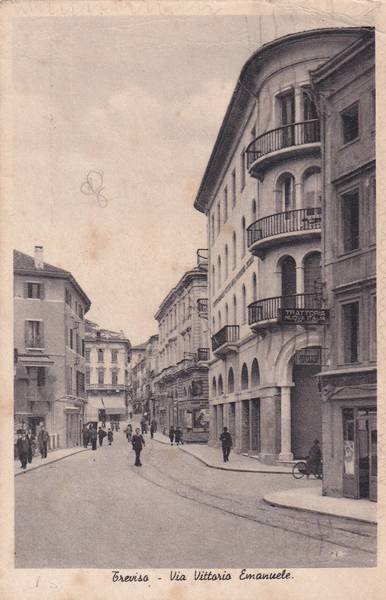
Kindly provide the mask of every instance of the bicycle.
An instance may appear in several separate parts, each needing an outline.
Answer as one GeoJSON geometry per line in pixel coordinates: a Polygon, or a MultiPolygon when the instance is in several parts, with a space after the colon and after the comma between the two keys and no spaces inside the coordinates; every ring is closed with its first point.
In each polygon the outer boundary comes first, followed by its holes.
{"type": "Polygon", "coordinates": [[[322,479],[322,466],[321,464],[318,470],[314,470],[308,471],[307,463],[304,461],[299,461],[294,464],[292,470],[292,474],[295,479],[300,479],[306,476],[311,474],[317,479],[322,479]]]}

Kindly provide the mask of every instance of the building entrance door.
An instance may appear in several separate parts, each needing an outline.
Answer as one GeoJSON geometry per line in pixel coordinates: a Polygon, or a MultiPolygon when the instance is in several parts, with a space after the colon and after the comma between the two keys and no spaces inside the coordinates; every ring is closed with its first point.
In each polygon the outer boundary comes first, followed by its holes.
{"type": "Polygon", "coordinates": [[[368,498],[374,501],[377,501],[377,434],[376,413],[374,409],[365,409],[354,408],[343,410],[343,493],[344,497],[356,499],[361,498],[368,498]]]}
{"type": "Polygon", "coordinates": [[[306,458],[315,438],[321,441],[321,403],[320,394],[318,389],[316,375],[320,370],[320,365],[294,365],[293,370],[293,379],[294,385],[291,389],[291,445],[294,458],[306,458]]]}

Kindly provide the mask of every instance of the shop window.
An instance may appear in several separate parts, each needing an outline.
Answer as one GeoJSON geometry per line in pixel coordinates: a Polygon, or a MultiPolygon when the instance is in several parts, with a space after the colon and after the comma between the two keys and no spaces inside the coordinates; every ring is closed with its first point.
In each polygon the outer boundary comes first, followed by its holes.
{"type": "Polygon", "coordinates": [[[358,362],[359,358],[359,301],[349,303],[342,305],[342,314],[343,334],[342,338],[343,342],[343,355],[345,363],[353,363],[358,362]]]}
{"type": "Polygon", "coordinates": [[[355,469],[355,428],[354,413],[353,409],[343,409],[343,422],[344,444],[344,471],[345,475],[354,475],[355,469]]]}
{"type": "Polygon", "coordinates": [[[341,203],[342,211],[341,215],[343,248],[343,252],[349,252],[359,248],[359,196],[358,189],[342,196],[341,203]]]}
{"type": "Polygon", "coordinates": [[[346,144],[358,138],[359,134],[359,104],[355,103],[341,113],[342,137],[343,144],[346,144]]]}

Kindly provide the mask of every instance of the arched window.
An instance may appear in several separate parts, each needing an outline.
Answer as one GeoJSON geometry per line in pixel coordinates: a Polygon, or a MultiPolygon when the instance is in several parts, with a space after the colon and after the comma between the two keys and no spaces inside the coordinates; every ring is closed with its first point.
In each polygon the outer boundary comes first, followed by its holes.
{"type": "Polygon", "coordinates": [[[219,309],[218,314],[218,326],[220,330],[222,327],[222,319],[221,312],[219,309]]]}
{"type": "Polygon", "coordinates": [[[224,190],[223,210],[223,218],[225,224],[228,218],[228,190],[226,186],[224,190]]]}
{"type": "Polygon", "coordinates": [[[305,307],[309,307],[318,308],[321,301],[321,254],[318,252],[312,252],[305,257],[304,262],[304,283],[305,303],[305,307]]]}
{"type": "Polygon", "coordinates": [[[217,266],[218,273],[217,274],[217,283],[218,291],[221,287],[221,259],[220,255],[218,255],[217,266]]]}
{"type": "Polygon", "coordinates": [[[237,302],[236,295],[233,295],[233,324],[236,325],[238,321],[237,318],[237,302]]]}
{"type": "Polygon", "coordinates": [[[234,375],[232,367],[230,367],[228,374],[228,390],[227,388],[228,393],[233,393],[234,391],[234,375]]]}
{"type": "Polygon", "coordinates": [[[281,261],[281,274],[282,296],[282,301],[283,307],[292,308],[296,306],[296,264],[294,259],[290,256],[285,256],[281,261]]]}
{"type": "Polygon", "coordinates": [[[260,385],[260,376],[258,362],[256,358],[255,358],[252,363],[251,372],[251,385],[252,387],[256,387],[260,385]]]}
{"type": "Polygon", "coordinates": [[[241,389],[244,390],[248,389],[249,385],[249,381],[248,370],[247,365],[244,363],[242,367],[241,374],[241,389]]]}
{"type": "Polygon", "coordinates": [[[217,235],[219,234],[221,225],[221,213],[220,204],[218,204],[217,207],[217,235]]]}
{"type": "Polygon", "coordinates": [[[241,256],[244,257],[246,252],[246,221],[244,215],[241,220],[241,256]]]}
{"type": "Polygon", "coordinates": [[[215,237],[215,219],[214,214],[212,214],[211,219],[211,236],[212,244],[214,243],[215,237]]]}
{"type": "Polygon", "coordinates": [[[255,273],[253,273],[252,278],[252,300],[253,302],[257,301],[257,278],[255,273]]]}
{"type": "Polygon", "coordinates": [[[215,397],[217,394],[217,388],[216,379],[217,378],[213,377],[212,382],[212,395],[215,397]]]}
{"type": "Polygon", "coordinates": [[[218,380],[218,394],[221,395],[223,394],[223,381],[222,376],[220,373],[218,380]]]}
{"type": "Polygon", "coordinates": [[[276,196],[277,212],[286,212],[295,209],[295,181],[293,175],[289,173],[284,173],[280,175],[277,181],[276,188],[276,196]]]}
{"type": "Polygon", "coordinates": [[[252,201],[251,217],[252,223],[256,221],[257,217],[257,208],[256,201],[254,198],[252,201]]]}
{"type": "Polygon", "coordinates": [[[212,265],[212,292],[214,293],[216,288],[215,281],[215,267],[216,266],[212,265]]]}
{"type": "Polygon", "coordinates": [[[313,208],[320,207],[321,203],[321,175],[319,167],[309,167],[303,175],[303,208],[313,208]]]}
{"type": "Polygon", "coordinates": [[[232,241],[232,251],[233,257],[232,268],[234,269],[236,268],[237,258],[237,241],[236,234],[237,233],[233,232],[232,241]]]}
{"type": "Polygon", "coordinates": [[[229,325],[229,310],[228,303],[226,303],[225,306],[225,325],[229,325]]]}
{"type": "Polygon", "coordinates": [[[225,262],[224,269],[225,267],[224,277],[224,281],[226,281],[228,277],[229,273],[229,256],[228,245],[225,245],[225,254],[224,258],[225,262]]]}
{"type": "Polygon", "coordinates": [[[242,290],[242,324],[245,324],[246,322],[247,303],[246,296],[246,289],[244,284],[243,283],[242,290]]]}

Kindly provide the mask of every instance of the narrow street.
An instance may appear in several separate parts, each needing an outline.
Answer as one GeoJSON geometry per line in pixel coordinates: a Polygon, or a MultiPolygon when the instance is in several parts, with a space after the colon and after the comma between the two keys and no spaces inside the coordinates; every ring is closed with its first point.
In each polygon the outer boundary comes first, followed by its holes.
{"type": "Polygon", "coordinates": [[[211,567],[215,568],[334,567],[375,566],[376,528],[372,525],[308,513],[270,507],[262,499],[265,493],[292,487],[319,485],[314,481],[295,481],[291,476],[283,475],[226,472],[208,468],[194,458],[174,447],[167,446],[147,437],[142,468],[133,467],[134,455],[121,432],[115,434],[114,446],[81,453],[16,478],[16,566],[24,568],[116,568],[211,567]]]}

